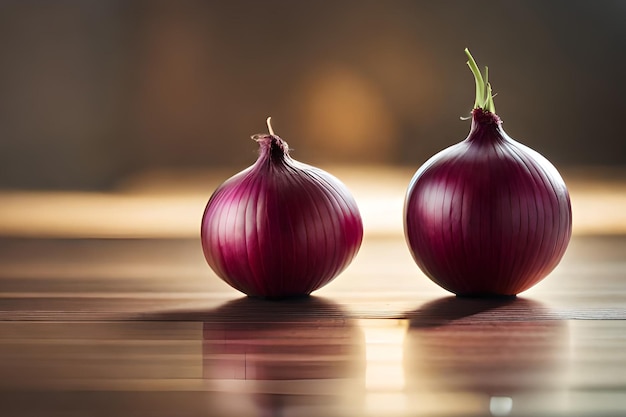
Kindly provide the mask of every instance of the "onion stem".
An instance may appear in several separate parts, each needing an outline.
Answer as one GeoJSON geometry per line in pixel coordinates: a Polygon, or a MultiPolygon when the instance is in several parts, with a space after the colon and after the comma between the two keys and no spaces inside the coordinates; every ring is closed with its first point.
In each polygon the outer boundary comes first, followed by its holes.
{"type": "Polygon", "coordinates": [[[275,136],[275,133],[271,125],[271,117],[272,116],[268,117],[266,121],[270,135],[275,136]]]}
{"type": "Polygon", "coordinates": [[[483,109],[495,114],[495,106],[493,100],[493,95],[491,86],[488,80],[488,67],[485,67],[485,74],[484,79],[477,65],[468,48],[466,47],[465,52],[468,58],[467,64],[474,75],[476,86],[476,97],[474,105],[474,108],[478,108],[483,109]]]}

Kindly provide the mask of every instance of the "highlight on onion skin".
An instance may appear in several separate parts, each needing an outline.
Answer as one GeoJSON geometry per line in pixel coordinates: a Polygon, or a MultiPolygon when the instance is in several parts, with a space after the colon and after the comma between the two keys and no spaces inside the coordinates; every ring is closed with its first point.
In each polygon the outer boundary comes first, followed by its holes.
{"type": "Polygon", "coordinates": [[[359,250],[363,235],[362,220],[356,202],[345,185],[332,175],[320,169],[298,162],[290,157],[288,144],[274,133],[268,117],[269,135],[256,135],[252,138],[259,143],[259,157],[255,164],[225,181],[212,195],[205,209],[201,226],[201,241],[206,261],[217,275],[234,288],[250,296],[274,298],[304,296],[327,284],[349,265],[359,250]]]}
{"type": "Polygon", "coordinates": [[[472,115],[471,129],[466,139],[439,152],[420,167],[409,184],[404,207],[404,226],[407,243],[414,259],[422,271],[433,281],[445,289],[460,296],[513,296],[533,286],[545,277],[557,266],[565,252],[571,236],[572,220],[571,204],[567,187],[555,167],[543,156],[509,137],[502,128],[502,122],[495,112],[490,83],[482,75],[467,48],[470,67],[476,80],[476,100],[472,115]]]}

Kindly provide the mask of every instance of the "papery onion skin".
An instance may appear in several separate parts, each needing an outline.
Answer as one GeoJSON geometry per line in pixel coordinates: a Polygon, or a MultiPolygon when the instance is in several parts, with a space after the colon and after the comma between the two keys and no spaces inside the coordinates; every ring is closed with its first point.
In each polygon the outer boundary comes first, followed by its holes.
{"type": "Polygon", "coordinates": [[[234,288],[250,296],[273,298],[304,296],[327,284],[349,265],[359,250],[363,235],[363,225],[356,202],[345,185],[332,175],[322,170],[293,160],[289,155],[288,145],[278,136],[271,134],[252,137],[260,144],[260,156],[254,165],[230,178],[215,191],[208,202],[202,219],[201,232],[202,247],[207,262],[217,275],[234,288]]]}
{"type": "Polygon", "coordinates": [[[504,132],[500,118],[494,112],[476,107],[472,112],[472,125],[468,137],[463,141],[443,150],[424,163],[410,182],[405,201],[404,214],[405,237],[414,260],[428,277],[446,290],[461,296],[513,296],[535,285],[555,268],[566,251],[572,233],[572,216],[570,198],[566,185],[555,167],[545,158],[533,150],[515,141],[504,132]]]}

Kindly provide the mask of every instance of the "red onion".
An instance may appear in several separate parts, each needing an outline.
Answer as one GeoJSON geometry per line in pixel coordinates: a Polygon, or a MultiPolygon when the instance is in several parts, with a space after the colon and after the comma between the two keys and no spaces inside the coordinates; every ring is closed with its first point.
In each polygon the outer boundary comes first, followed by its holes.
{"type": "Polygon", "coordinates": [[[356,203],[346,186],[333,176],[323,170],[295,161],[290,157],[287,143],[273,133],[268,117],[269,135],[252,136],[260,145],[259,157],[255,164],[225,181],[212,195],[205,209],[201,227],[201,240],[206,261],[219,277],[236,289],[248,295],[275,298],[306,295],[328,283],[347,267],[359,250],[363,234],[362,220],[356,203]]]}
{"type": "Polygon", "coordinates": [[[476,81],[476,101],[472,114],[471,131],[466,139],[436,154],[419,168],[409,185],[404,208],[404,224],[407,243],[418,266],[433,281],[448,291],[464,296],[515,295],[533,286],[553,270],[562,258],[571,237],[572,214],[569,196],[565,183],[554,166],[540,154],[510,138],[503,130],[500,118],[496,115],[486,69],[484,79],[467,48],[468,63],[476,81]]]}

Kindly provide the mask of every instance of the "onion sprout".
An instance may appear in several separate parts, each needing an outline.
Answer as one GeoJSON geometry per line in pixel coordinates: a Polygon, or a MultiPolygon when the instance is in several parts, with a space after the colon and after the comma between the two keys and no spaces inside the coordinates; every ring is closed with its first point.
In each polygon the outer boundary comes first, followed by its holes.
{"type": "Polygon", "coordinates": [[[492,88],[488,80],[488,67],[485,67],[485,76],[482,75],[477,65],[468,48],[466,48],[465,52],[468,58],[467,64],[474,75],[476,86],[476,97],[474,105],[474,108],[479,108],[495,114],[495,106],[493,100],[492,88]]]}

